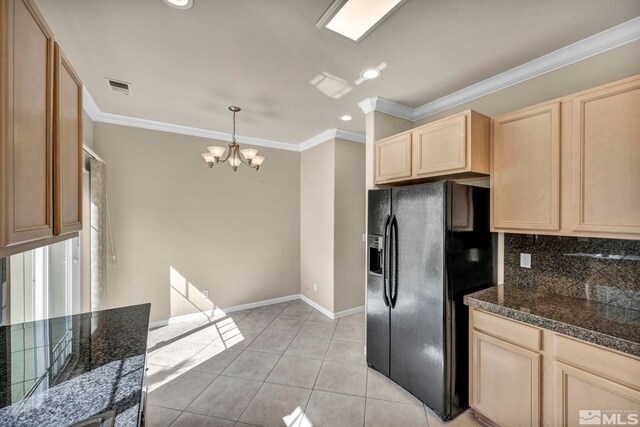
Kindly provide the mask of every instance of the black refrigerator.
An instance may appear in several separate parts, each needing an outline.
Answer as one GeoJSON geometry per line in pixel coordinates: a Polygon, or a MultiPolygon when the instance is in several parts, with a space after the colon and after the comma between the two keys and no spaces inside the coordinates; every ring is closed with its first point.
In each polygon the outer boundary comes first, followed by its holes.
{"type": "Polygon", "coordinates": [[[491,286],[494,279],[494,240],[489,228],[489,189],[449,182],[436,182],[368,191],[367,341],[366,352],[368,365],[391,379],[422,401],[444,420],[454,417],[468,405],[468,310],[463,304],[463,295],[491,286]]]}

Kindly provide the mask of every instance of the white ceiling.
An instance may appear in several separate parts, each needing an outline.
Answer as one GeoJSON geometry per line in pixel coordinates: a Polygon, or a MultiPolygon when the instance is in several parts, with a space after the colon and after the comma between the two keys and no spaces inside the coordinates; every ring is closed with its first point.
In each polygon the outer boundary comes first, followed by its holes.
{"type": "Polygon", "coordinates": [[[412,107],[417,107],[640,15],[640,0],[410,0],[357,45],[330,31],[316,28],[315,23],[333,0],[194,0],[193,8],[185,11],[169,7],[161,0],[36,0],[62,46],[100,108],[104,112],[225,132],[231,132],[231,119],[227,105],[240,105],[243,109],[238,118],[238,134],[298,144],[330,127],[364,133],[364,118],[357,103],[365,98],[379,96],[412,107]],[[109,91],[105,77],[132,82],[134,95],[130,97],[109,91]],[[360,71],[386,63],[381,79],[361,82],[360,71]],[[354,121],[344,123],[337,118],[343,114],[353,115],[354,121]]]}

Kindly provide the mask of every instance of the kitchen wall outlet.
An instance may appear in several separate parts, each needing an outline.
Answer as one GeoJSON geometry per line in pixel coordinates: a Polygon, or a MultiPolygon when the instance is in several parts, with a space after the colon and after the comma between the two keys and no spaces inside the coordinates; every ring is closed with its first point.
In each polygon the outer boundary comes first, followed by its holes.
{"type": "Polygon", "coordinates": [[[362,234],[362,242],[366,242],[366,234],[362,234]]]}
{"type": "Polygon", "coordinates": [[[521,253],[520,256],[520,266],[524,268],[531,268],[531,254],[521,253]]]}
{"type": "Polygon", "coordinates": [[[204,299],[208,299],[209,297],[209,291],[205,289],[205,290],[202,291],[203,300],[204,299]]]}
{"type": "Polygon", "coordinates": [[[317,292],[317,286],[318,288],[317,283],[315,283],[313,284],[314,292],[317,292]]]}

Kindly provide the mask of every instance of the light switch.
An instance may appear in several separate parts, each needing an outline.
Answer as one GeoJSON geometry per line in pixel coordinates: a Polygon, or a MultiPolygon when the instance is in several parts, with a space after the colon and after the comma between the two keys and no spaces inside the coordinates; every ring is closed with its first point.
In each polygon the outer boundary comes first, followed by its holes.
{"type": "Polygon", "coordinates": [[[207,291],[206,289],[202,291],[203,300],[204,299],[208,299],[209,295],[208,289],[207,291]]]}
{"type": "Polygon", "coordinates": [[[520,256],[520,266],[524,268],[531,268],[531,254],[521,253],[520,256]]]}

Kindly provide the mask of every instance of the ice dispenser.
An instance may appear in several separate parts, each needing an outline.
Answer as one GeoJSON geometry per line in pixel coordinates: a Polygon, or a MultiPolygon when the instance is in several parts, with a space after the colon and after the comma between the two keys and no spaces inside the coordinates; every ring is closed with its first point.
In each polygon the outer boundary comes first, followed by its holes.
{"type": "Polygon", "coordinates": [[[369,264],[368,269],[370,274],[382,276],[383,275],[384,257],[384,240],[382,236],[370,235],[368,237],[369,254],[368,258],[369,260],[369,264]]]}

